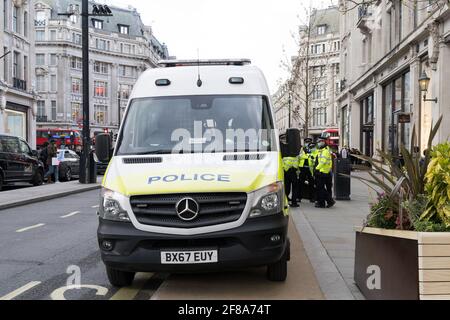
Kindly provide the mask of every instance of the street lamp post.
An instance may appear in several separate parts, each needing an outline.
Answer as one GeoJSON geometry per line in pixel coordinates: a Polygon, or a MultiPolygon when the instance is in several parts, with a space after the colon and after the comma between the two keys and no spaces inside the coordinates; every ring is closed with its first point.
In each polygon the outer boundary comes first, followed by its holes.
{"type": "MultiPolygon", "coordinates": [[[[107,5],[92,5],[92,13],[89,12],[89,0],[82,0],[82,7],[81,11],[82,21],[82,49],[83,71],[83,150],[80,165],[80,183],[84,184],[95,183],[97,179],[92,169],[93,165],[91,155],[90,121],[90,111],[89,104],[90,100],[89,89],[89,17],[94,16],[112,16],[112,12],[107,5]]],[[[70,16],[79,14],[72,9],[70,12],[58,14],[70,17],[70,16]]]]}

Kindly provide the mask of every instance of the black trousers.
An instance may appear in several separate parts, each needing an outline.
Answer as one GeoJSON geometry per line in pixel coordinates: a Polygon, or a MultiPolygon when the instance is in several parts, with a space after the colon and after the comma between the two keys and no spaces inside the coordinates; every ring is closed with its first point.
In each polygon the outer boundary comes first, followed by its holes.
{"type": "Polygon", "coordinates": [[[299,191],[298,188],[299,186],[297,174],[297,169],[291,169],[286,172],[285,173],[285,189],[286,195],[289,199],[292,190],[292,195],[290,199],[292,199],[292,202],[295,204],[299,195],[299,191]]]}
{"type": "Polygon", "coordinates": [[[332,190],[333,182],[332,173],[328,174],[320,173],[320,172],[316,174],[317,186],[317,200],[318,204],[324,206],[326,202],[327,203],[329,204],[333,202],[333,197],[332,190]]]}
{"type": "Polygon", "coordinates": [[[299,198],[300,200],[304,199],[308,199],[315,200],[315,183],[314,178],[309,168],[310,167],[304,167],[300,169],[299,184],[299,198]],[[308,184],[304,183],[308,181],[308,184]]]}

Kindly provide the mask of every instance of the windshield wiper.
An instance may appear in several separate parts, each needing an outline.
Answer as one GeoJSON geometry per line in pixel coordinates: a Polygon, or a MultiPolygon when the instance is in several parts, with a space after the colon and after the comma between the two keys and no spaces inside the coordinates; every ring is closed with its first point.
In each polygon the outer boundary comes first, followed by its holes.
{"type": "Polygon", "coordinates": [[[172,150],[153,150],[155,151],[150,151],[134,153],[133,155],[159,155],[168,154],[172,154],[172,150]]]}

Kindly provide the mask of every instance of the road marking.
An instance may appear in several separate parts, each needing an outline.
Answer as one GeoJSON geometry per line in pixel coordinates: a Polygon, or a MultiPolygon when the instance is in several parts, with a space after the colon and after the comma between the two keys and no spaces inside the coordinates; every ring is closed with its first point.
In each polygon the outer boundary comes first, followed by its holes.
{"type": "Polygon", "coordinates": [[[78,211],[75,211],[75,212],[70,213],[66,215],[59,217],[63,219],[71,217],[76,215],[82,212],[78,211]]]}
{"type": "Polygon", "coordinates": [[[65,286],[57,289],[52,292],[51,297],[52,300],[66,300],[65,296],[64,295],[66,291],[73,290],[87,289],[91,289],[96,291],[96,296],[104,296],[108,293],[108,289],[104,287],[95,285],[73,285],[69,286],[65,286]]]}
{"type": "Polygon", "coordinates": [[[95,208],[93,209],[98,208],[99,208],[99,205],[96,205],[91,207],[91,208],[95,208]]]}
{"type": "Polygon", "coordinates": [[[38,281],[33,281],[35,282],[31,282],[16,290],[2,297],[0,297],[0,300],[11,300],[15,298],[29,290],[35,287],[40,284],[42,283],[38,281]]]}
{"type": "Polygon", "coordinates": [[[16,233],[20,233],[33,229],[38,228],[46,225],[42,223],[40,224],[39,224],[32,226],[17,230],[16,229],[16,233]]]}
{"type": "Polygon", "coordinates": [[[127,287],[119,289],[110,299],[111,300],[133,300],[146,283],[153,275],[152,273],[138,273],[131,287],[127,287]]]}

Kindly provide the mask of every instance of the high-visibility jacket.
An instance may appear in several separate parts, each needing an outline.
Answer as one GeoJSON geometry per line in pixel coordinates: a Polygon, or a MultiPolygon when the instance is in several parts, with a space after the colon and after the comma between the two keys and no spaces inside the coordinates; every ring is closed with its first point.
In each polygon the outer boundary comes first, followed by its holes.
{"type": "Polygon", "coordinates": [[[306,152],[303,148],[299,156],[299,168],[307,167],[311,167],[314,163],[315,162],[311,162],[311,160],[310,153],[306,152]]]}
{"type": "Polygon", "coordinates": [[[333,162],[333,157],[331,151],[328,146],[324,148],[319,150],[318,150],[316,170],[320,172],[325,174],[329,174],[332,170],[333,162]]]}
{"type": "Polygon", "coordinates": [[[296,157],[287,157],[283,158],[283,168],[286,172],[293,168],[298,169],[298,158],[296,157]]]}

